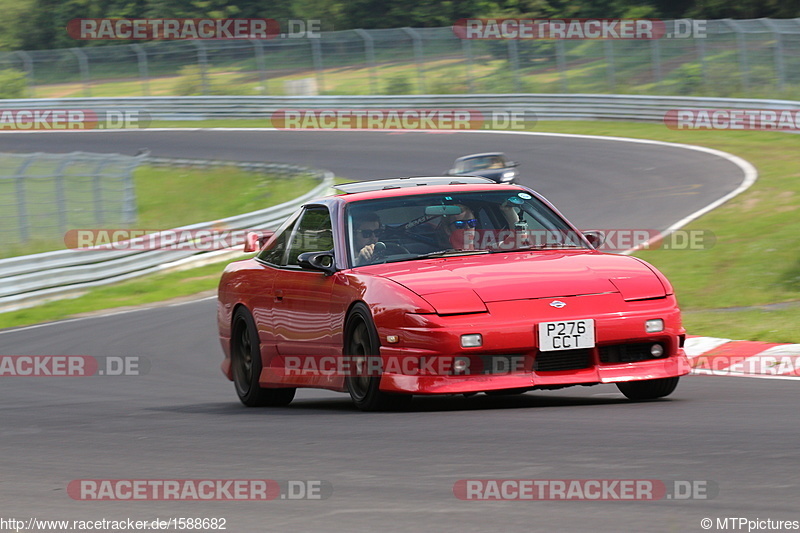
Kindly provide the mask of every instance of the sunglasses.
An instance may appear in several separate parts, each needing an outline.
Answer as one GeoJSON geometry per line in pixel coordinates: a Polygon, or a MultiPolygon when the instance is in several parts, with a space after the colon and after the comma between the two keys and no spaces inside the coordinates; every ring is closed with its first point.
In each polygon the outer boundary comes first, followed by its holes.
{"type": "Polygon", "coordinates": [[[478,220],[473,218],[468,220],[459,220],[451,222],[450,225],[455,229],[476,228],[478,220]]]}
{"type": "Polygon", "coordinates": [[[382,230],[378,229],[374,230],[366,229],[361,229],[363,230],[359,230],[361,237],[366,239],[370,238],[374,235],[377,238],[381,236],[382,232],[382,230]]]}

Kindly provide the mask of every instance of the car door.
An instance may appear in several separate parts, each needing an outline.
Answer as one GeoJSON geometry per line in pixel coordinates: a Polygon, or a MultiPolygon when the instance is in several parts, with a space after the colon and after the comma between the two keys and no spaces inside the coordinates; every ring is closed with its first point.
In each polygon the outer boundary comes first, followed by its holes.
{"type": "Polygon", "coordinates": [[[318,205],[305,208],[290,237],[285,258],[285,263],[274,279],[273,290],[273,328],[277,351],[281,355],[323,356],[336,354],[333,344],[334,331],[331,304],[331,295],[336,276],[332,276],[320,271],[301,268],[298,263],[300,253],[332,250],[334,246],[330,211],[326,206],[318,205]]]}

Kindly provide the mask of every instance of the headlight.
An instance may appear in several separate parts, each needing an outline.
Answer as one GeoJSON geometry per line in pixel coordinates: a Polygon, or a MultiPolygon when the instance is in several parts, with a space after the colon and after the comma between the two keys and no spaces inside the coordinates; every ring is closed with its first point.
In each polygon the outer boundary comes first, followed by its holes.
{"type": "Polygon", "coordinates": [[[502,174],[502,178],[505,179],[509,179],[514,177],[516,173],[515,171],[507,171],[502,174]]]}
{"type": "Polygon", "coordinates": [[[647,333],[653,333],[662,332],[664,329],[664,321],[661,319],[653,319],[645,321],[645,329],[647,333]]]}

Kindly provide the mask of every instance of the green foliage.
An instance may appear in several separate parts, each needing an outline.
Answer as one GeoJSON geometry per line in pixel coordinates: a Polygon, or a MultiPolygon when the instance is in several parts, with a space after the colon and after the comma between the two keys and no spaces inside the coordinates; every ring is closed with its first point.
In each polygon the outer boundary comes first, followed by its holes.
{"type": "Polygon", "coordinates": [[[14,69],[5,69],[0,71],[0,99],[24,98],[26,94],[27,83],[25,73],[14,69]]]}
{"type": "Polygon", "coordinates": [[[222,95],[238,95],[251,94],[239,84],[237,79],[226,78],[229,83],[223,83],[215,77],[214,73],[207,70],[205,74],[205,89],[204,86],[203,74],[199,65],[187,65],[179,69],[179,78],[173,89],[173,94],[181,96],[222,95]]]}

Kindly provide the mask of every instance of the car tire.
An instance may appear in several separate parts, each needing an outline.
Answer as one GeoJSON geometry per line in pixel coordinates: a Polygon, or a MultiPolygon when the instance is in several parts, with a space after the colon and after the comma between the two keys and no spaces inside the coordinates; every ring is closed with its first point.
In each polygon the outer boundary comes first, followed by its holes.
{"type": "Polygon", "coordinates": [[[621,393],[631,400],[648,400],[655,399],[667,396],[675,390],[679,381],[679,377],[657,379],[617,383],[617,386],[621,393]]]}
{"type": "Polygon", "coordinates": [[[260,386],[259,379],[262,369],[260,346],[256,325],[250,312],[245,307],[239,307],[234,314],[232,324],[231,350],[233,379],[238,397],[243,404],[249,407],[272,406],[284,406],[289,404],[295,396],[296,388],[264,388],[260,386]]]}
{"type": "Polygon", "coordinates": [[[359,302],[354,305],[346,321],[344,354],[349,360],[347,367],[351,369],[345,380],[347,389],[356,407],[363,411],[373,411],[396,410],[404,408],[410,403],[412,396],[386,393],[379,390],[381,377],[379,371],[376,376],[372,369],[380,368],[379,336],[369,310],[365,304],[359,302]]]}

